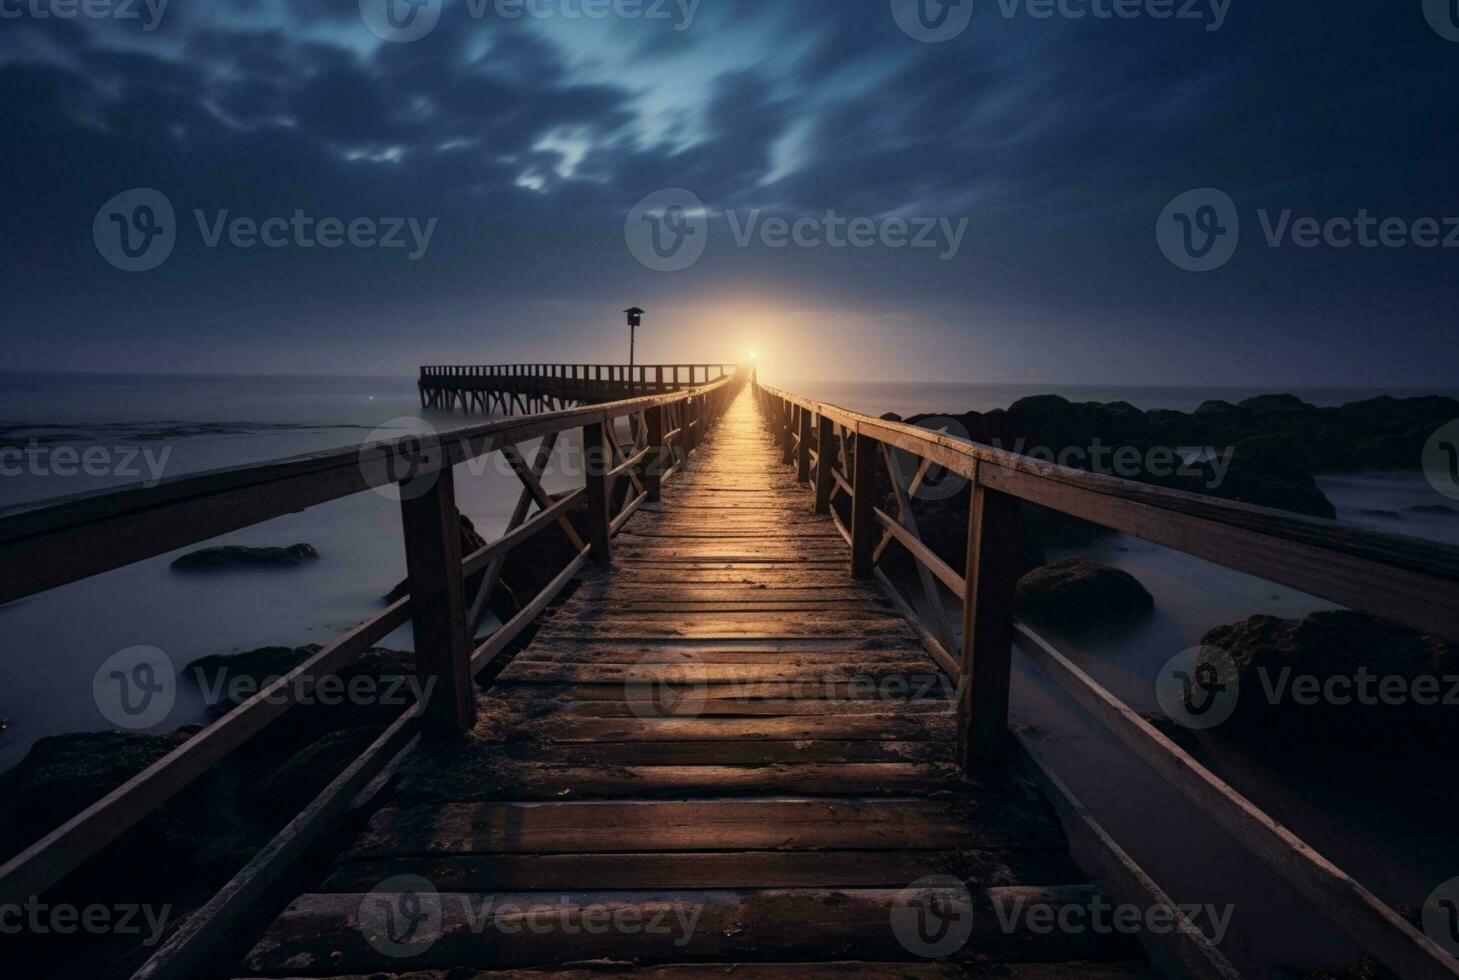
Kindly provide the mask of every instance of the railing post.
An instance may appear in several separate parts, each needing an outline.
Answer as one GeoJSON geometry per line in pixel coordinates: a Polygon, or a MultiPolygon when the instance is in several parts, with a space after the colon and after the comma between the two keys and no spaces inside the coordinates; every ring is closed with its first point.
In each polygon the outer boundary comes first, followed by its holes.
{"type": "Polygon", "coordinates": [[[643,471],[644,485],[648,502],[658,502],[661,498],[662,475],[665,469],[665,408],[660,405],[648,409],[645,413],[647,426],[646,445],[649,451],[643,471]]]}
{"type": "Polygon", "coordinates": [[[782,399],[782,410],[781,414],[782,428],[782,464],[790,464],[793,458],[795,406],[790,401],[782,399]]]}
{"type": "Polygon", "coordinates": [[[453,470],[444,465],[427,491],[418,494],[413,483],[402,484],[401,508],[417,670],[424,694],[422,725],[425,730],[436,735],[458,737],[468,734],[475,725],[475,691],[470,667],[462,570],[461,528],[455,500],[453,470]]]}
{"type": "Polygon", "coordinates": [[[853,471],[853,495],[851,513],[852,553],[852,575],[859,578],[871,576],[874,566],[874,552],[877,541],[877,524],[875,519],[877,462],[880,455],[880,447],[877,441],[857,430],[853,439],[854,466],[853,471]]]}
{"type": "Polygon", "coordinates": [[[698,427],[696,423],[701,414],[700,396],[688,396],[684,402],[683,423],[681,435],[681,445],[686,457],[697,449],[698,439],[698,427]]]}
{"type": "Polygon", "coordinates": [[[959,763],[967,770],[1003,763],[1007,735],[1012,642],[1014,635],[1014,601],[1019,568],[1019,507],[1017,499],[980,486],[975,474],[970,504],[965,581],[963,636],[958,712],[959,730],[959,763]]]}
{"type": "Polygon", "coordinates": [[[610,482],[607,478],[610,456],[605,441],[604,422],[586,424],[583,429],[583,453],[586,491],[589,516],[589,540],[592,561],[606,562],[611,559],[611,535],[609,490],[610,482]]]}
{"type": "Polygon", "coordinates": [[[804,483],[810,480],[810,454],[811,450],[812,414],[806,407],[800,407],[799,412],[799,447],[797,453],[797,482],[804,483]]]}
{"type": "Polygon", "coordinates": [[[835,423],[823,413],[818,419],[817,440],[818,459],[815,474],[815,512],[819,514],[829,514],[831,501],[835,486],[833,467],[835,456],[835,423]]]}

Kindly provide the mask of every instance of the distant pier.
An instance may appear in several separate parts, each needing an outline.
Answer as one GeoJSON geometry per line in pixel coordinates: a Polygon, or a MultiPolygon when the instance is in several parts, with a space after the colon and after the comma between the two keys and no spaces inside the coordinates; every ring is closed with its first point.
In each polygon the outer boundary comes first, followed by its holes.
{"type": "Polygon", "coordinates": [[[733,364],[502,364],[492,365],[422,366],[418,383],[422,407],[449,409],[455,407],[470,412],[511,415],[553,410],[579,404],[597,404],[643,395],[678,391],[734,375],[740,366],[733,364]]]}

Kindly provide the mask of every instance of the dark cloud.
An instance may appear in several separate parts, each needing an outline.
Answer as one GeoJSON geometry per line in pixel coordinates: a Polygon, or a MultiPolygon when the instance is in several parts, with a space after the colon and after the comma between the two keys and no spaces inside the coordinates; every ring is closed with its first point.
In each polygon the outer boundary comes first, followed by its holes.
{"type": "Polygon", "coordinates": [[[8,173],[0,192],[8,250],[0,279],[9,349],[30,367],[94,357],[93,367],[178,367],[247,338],[251,367],[327,366],[329,345],[349,340],[361,319],[410,317],[412,334],[378,356],[382,368],[482,340],[463,310],[514,307],[526,318],[647,294],[662,302],[703,305],[736,295],[789,297],[828,316],[897,317],[930,343],[1014,348],[1031,340],[1052,357],[1047,378],[1082,378],[1112,345],[1132,351],[1123,377],[1192,375],[1191,361],[1226,356],[1242,370],[1272,345],[1294,351],[1322,343],[1315,359],[1284,361],[1306,381],[1363,377],[1378,332],[1413,351],[1414,365],[1454,364],[1432,324],[1454,299],[1453,253],[1265,250],[1255,226],[1233,266],[1206,277],[1179,272],[1160,258],[1151,229],[1164,202],[1190,187],[1222,186],[1254,221],[1256,207],[1334,213],[1459,214],[1452,176],[1458,153],[1452,83],[1459,47],[1434,37],[1417,12],[1349,0],[1324,6],[1234,3],[1220,32],[1189,23],[1004,20],[995,3],[980,4],[968,34],[944,45],[916,44],[897,28],[883,2],[703,0],[688,31],[653,21],[502,23],[450,4],[434,32],[413,44],[380,44],[347,3],[176,5],[156,31],[94,21],[7,22],[0,38],[0,138],[8,173]],[[677,185],[693,190],[714,210],[969,217],[971,231],[955,262],[904,254],[734,249],[718,216],[713,247],[692,271],[664,277],[635,264],[621,238],[625,214],[646,193],[677,185]],[[410,215],[440,219],[428,260],[412,264],[379,250],[203,249],[193,226],[192,210],[235,215],[410,215]],[[185,234],[163,268],[132,277],[107,267],[90,243],[91,221],[102,201],[131,186],[158,187],[174,202],[185,234]]]}

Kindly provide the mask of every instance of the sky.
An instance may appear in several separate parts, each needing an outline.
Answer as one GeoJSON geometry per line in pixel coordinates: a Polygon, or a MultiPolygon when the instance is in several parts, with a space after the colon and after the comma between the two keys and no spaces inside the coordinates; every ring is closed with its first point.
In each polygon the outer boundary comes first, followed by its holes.
{"type": "Polygon", "coordinates": [[[638,340],[639,361],[736,361],[755,348],[768,379],[1452,387],[1459,248],[1422,243],[1459,235],[1459,23],[1446,23],[1448,0],[960,0],[516,0],[293,0],[86,0],[0,0],[1,324],[7,368],[30,370],[351,373],[411,373],[419,363],[625,360],[624,306],[648,309],[638,340]],[[1358,216],[1394,221],[1388,241],[1357,242],[1358,216]],[[1329,230],[1299,245],[1299,222],[1329,230]]]}

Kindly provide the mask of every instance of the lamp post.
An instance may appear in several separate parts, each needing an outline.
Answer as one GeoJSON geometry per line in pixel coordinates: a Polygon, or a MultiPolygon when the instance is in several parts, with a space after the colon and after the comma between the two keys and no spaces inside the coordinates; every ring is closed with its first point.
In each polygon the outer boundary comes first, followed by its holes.
{"type": "Polygon", "coordinates": [[[634,376],[634,353],[636,328],[641,324],[644,310],[637,307],[631,307],[623,311],[627,318],[627,324],[630,330],[630,352],[628,377],[630,385],[630,391],[636,391],[636,380],[634,376]]]}

